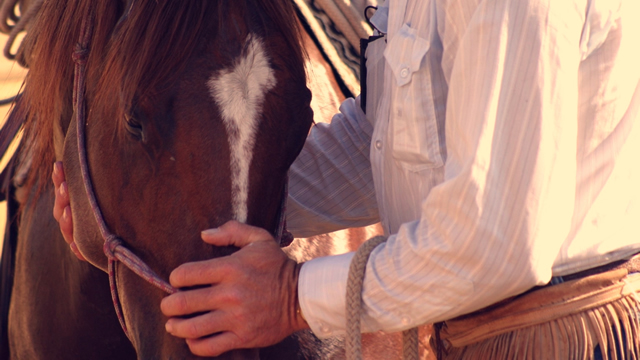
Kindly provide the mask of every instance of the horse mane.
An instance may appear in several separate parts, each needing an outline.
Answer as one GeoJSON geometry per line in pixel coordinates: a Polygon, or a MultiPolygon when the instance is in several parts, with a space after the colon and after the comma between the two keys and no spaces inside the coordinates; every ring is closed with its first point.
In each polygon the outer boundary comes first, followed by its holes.
{"type": "Polygon", "coordinates": [[[28,114],[24,129],[24,150],[32,159],[31,171],[27,179],[27,186],[36,186],[41,191],[49,182],[51,166],[55,159],[54,133],[62,139],[73,114],[72,98],[74,65],[72,54],[79,35],[82,20],[89,12],[89,4],[93,1],[95,8],[94,28],[87,65],[87,96],[91,102],[91,88],[99,89],[107,82],[118,82],[119,94],[110,93],[101,96],[118,96],[121,110],[135,102],[136,92],[167,87],[198,45],[198,40],[212,24],[224,24],[224,19],[230,15],[222,9],[241,5],[248,9],[260,8],[259,19],[245,17],[245,21],[260,21],[267,37],[274,31],[280,34],[294,55],[289,60],[294,64],[302,64],[305,57],[295,11],[290,0],[101,0],[56,0],[46,1],[24,40],[30,51],[28,61],[30,69],[25,81],[23,98],[28,114]],[[177,45],[182,51],[174,51],[177,45]]]}

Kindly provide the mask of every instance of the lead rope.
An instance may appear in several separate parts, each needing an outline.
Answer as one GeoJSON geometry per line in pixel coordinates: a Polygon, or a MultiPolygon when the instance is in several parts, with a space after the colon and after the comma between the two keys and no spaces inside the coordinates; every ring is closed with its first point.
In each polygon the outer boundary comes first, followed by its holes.
{"type": "Polygon", "coordinates": [[[92,35],[94,10],[93,2],[90,2],[88,16],[83,19],[80,32],[80,39],[72,56],[75,63],[73,101],[76,115],[79,158],[84,187],[101,234],[105,242],[103,250],[108,259],[108,272],[112,299],[121,326],[125,334],[129,337],[118,295],[116,280],[116,260],[121,262],[139,276],[158,288],[170,294],[179,291],[162,279],[137,256],[122,245],[122,240],[116,235],[109,231],[96,200],[89,173],[85,143],[85,106],[84,102],[86,65],[89,41],[92,35]]]}
{"type": "MultiPolygon", "coordinates": [[[[362,360],[361,335],[362,291],[367,262],[371,252],[380,244],[386,241],[386,237],[378,236],[367,241],[359,247],[350,264],[347,286],[346,300],[347,327],[346,344],[346,356],[348,360],[362,360]]],[[[403,359],[408,360],[418,360],[419,356],[418,339],[418,327],[403,331],[403,359]]]]}

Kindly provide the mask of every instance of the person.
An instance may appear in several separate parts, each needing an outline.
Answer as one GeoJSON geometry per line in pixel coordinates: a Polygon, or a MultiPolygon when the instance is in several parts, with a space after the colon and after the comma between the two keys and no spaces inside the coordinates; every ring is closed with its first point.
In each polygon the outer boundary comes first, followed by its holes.
{"type": "MultiPolygon", "coordinates": [[[[494,357],[502,351],[524,351],[514,358],[568,358],[602,356],[623,349],[640,356],[635,275],[616,271],[604,286],[599,275],[629,262],[640,249],[639,227],[640,171],[637,162],[640,147],[638,109],[640,105],[640,6],[634,0],[496,0],[389,0],[379,6],[371,21],[382,37],[370,43],[366,53],[367,78],[366,111],[360,109],[361,98],[346,100],[330,124],[316,124],[291,171],[287,218],[290,231],[298,238],[380,221],[389,239],[374,249],[368,261],[364,281],[362,331],[398,331],[421,324],[446,322],[435,329],[450,339],[442,356],[461,355],[451,348],[465,336],[451,333],[465,319],[491,337],[475,334],[469,346],[494,341],[485,351],[494,357]],[[495,317],[482,317],[486,310],[511,314],[539,294],[546,300],[551,292],[560,293],[551,303],[567,305],[547,311],[536,301],[533,312],[519,328],[486,328],[495,317]],[[614,283],[622,289],[604,303],[576,303],[594,294],[590,287],[595,280],[597,290],[614,283]],[[551,337],[524,336],[526,329],[551,331],[551,337]],[[515,350],[500,348],[498,339],[508,339],[515,350]]],[[[299,329],[309,327],[321,338],[345,333],[345,296],[348,270],[353,253],[315,259],[299,265],[286,257],[267,231],[232,221],[218,228],[202,231],[203,240],[214,245],[237,245],[241,250],[227,257],[182,265],[174,270],[169,280],[175,287],[210,286],[165,297],[160,308],[168,317],[167,332],[186,340],[193,354],[214,356],[233,348],[266,346],[299,329]]],[[[71,220],[62,172],[57,170],[55,213],[67,241],[73,244],[71,220]]]]}

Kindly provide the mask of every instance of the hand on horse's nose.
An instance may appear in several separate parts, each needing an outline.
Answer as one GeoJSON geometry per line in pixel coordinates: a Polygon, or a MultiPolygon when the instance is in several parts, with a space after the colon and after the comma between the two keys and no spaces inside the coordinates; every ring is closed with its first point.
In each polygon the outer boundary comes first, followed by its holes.
{"type": "Polygon", "coordinates": [[[161,310],[169,319],[166,324],[166,330],[172,335],[185,339],[192,353],[201,356],[216,356],[231,349],[264,347],[277,343],[295,331],[309,327],[297,313],[297,283],[300,265],[287,257],[273,238],[266,230],[232,221],[218,228],[201,232],[202,240],[216,246],[235,246],[241,249],[229,256],[184,264],[175,269],[170,276],[171,285],[183,290],[162,299],[161,310]]]}
{"type": "Polygon", "coordinates": [[[58,223],[62,234],[65,240],[69,245],[72,251],[79,260],[86,261],[82,254],[79,251],[75,243],[73,236],[73,227],[70,203],[67,184],[65,180],[65,176],[62,162],[55,162],[53,169],[52,178],[55,190],[55,199],[53,213],[54,217],[58,223]]]}

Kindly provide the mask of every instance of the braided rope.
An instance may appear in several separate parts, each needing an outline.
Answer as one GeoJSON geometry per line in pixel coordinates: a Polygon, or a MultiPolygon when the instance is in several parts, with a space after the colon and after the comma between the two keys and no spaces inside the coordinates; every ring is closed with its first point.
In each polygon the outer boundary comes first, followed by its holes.
{"type": "Polygon", "coordinates": [[[347,299],[346,303],[347,323],[347,334],[345,346],[347,359],[352,360],[362,360],[361,345],[361,322],[362,300],[362,291],[367,261],[372,250],[387,239],[385,237],[379,236],[371,239],[362,244],[357,251],[350,264],[349,275],[347,285],[347,299]]]}
{"type": "MultiPolygon", "coordinates": [[[[361,328],[362,296],[363,285],[367,262],[371,253],[377,246],[386,241],[386,237],[378,236],[367,241],[360,246],[352,259],[350,266],[347,287],[346,311],[347,317],[347,332],[345,346],[346,354],[346,358],[350,360],[362,360],[361,328]]],[[[419,357],[418,340],[418,328],[413,328],[403,332],[403,356],[405,360],[417,360],[419,357]]]]}
{"type": "Polygon", "coordinates": [[[419,328],[415,327],[402,332],[403,348],[403,358],[406,360],[419,360],[419,334],[418,329],[419,328]]]}

